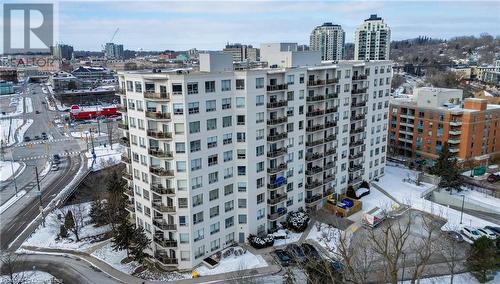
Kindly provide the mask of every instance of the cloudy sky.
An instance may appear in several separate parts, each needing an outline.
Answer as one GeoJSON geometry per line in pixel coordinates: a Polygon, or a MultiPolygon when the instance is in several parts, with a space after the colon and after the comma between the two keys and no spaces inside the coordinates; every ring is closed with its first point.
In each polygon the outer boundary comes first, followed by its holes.
{"type": "Polygon", "coordinates": [[[100,50],[102,44],[109,41],[115,29],[120,29],[114,41],[118,43],[123,43],[126,49],[162,50],[166,49],[183,50],[195,47],[199,49],[221,49],[226,42],[237,42],[258,45],[262,42],[288,41],[308,44],[309,34],[314,27],[325,22],[331,22],[342,25],[346,33],[346,42],[353,42],[355,28],[371,14],[378,14],[390,25],[392,32],[392,39],[399,40],[425,35],[436,38],[448,38],[460,35],[478,35],[485,32],[495,35],[500,35],[500,1],[481,2],[477,1],[428,1],[422,0],[417,2],[403,1],[225,1],[218,2],[206,1],[101,1],[81,2],[77,1],[63,2],[59,3],[59,41],[73,45],[76,50],[100,50]]]}

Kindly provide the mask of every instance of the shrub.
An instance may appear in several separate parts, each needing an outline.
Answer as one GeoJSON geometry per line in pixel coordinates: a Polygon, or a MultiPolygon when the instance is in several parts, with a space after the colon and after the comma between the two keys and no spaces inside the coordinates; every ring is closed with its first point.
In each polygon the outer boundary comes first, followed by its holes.
{"type": "Polygon", "coordinates": [[[271,246],[274,244],[274,239],[272,235],[267,235],[266,237],[262,238],[252,234],[251,233],[248,237],[248,241],[251,246],[257,249],[259,249],[271,246]]]}
{"type": "Polygon", "coordinates": [[[293,231],[298,232],[304,232],[307,227],[310,219],[306,212],[300,211],[296,211],[298,212],[290,212],[287,217],[287,227],[293,231]]]}
{"type": "Polygon", "coordinates": [[[360,188],[365,188],[370,189],[369,183],[366,181],[364,179],[360,185],[360,188]]]}

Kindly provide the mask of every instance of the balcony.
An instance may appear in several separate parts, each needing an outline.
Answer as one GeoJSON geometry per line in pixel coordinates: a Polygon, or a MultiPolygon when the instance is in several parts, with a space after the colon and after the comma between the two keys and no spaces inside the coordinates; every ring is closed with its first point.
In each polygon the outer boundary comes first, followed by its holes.
{"type": "Polygon", "coordinates": [[[363,152],[358,152],[358,153],[351,155],[349,155],[349,159],[355,159],[363,157],[363,152]]]}
{"type": "Polygon", "coordinates": [[[323,180],[323,184],[326,184],[334,180],[335,178],[335,176],[333,175],[328,175],[324,177],[323,180]]]}
{"type": "Polygon", "coordinates": [[[450,126],[461,126],[462,124],[462,122],[457,120],[453,121],[451,121],[449,122],[450,126]]]}
{"type": "Polygon", "coordinates": [[[360,165],[350,165],[349,168],[349,172],[354,172],[358,171],[362,169],[362,166],[360,165]]]}
{"type": "Polygon", "coordinates": [[[164,159],[172,159],[173,157],[173,152],[169,151],[166,151],[154,149],[149,149],[148,153],[152,156],[157,158],[164,159]]]}
{"type": "Polygon", "coordinates": [[[324,197],[326,197],[330,195],[335,191],[333,187],[328,187],[325,191],[324,189],[323,196],[324,197]]]}
{"type": "Polygon", "coordinates": [[[324,129],[324,125],[320,125],[322,124],[318,125],[317,125],[306,127],[306,132],[314,132],[324,129]]]}
{"type": "Polygon", "coordinates": [[[336,149],[334,148],[332,148],[328,150],[324,153],[325,158],[327,156],[334,155],[336,153],[336,149]]]}
{"type": "Polygon", "coordinates": [[[335,92],[336,93],[330,93],[326,94],[325,99],[337,99],[339,95],[339,94],[335,92]]]}
{"type": "Polygon", "coordinates": [[[270,109],[278,108],[287,107],[288,102],[285,100],[281,100],[283,101],[279,101],[267,103],[267,108],[270,109]]]}
{"type": "Polygon", "coordinates": [[[163,176],[172,177],[174,176],[174,174],[173,170],[166,170],[162,168],[150,167],[150,172],[155,175],[159,176],[163,176]]]}
{"type": "Polygon", "coordinates": [[[288,121],[288,117],[280,117],[282,118],[271,119],[267,120],[267,125],[276,125],[284,123],[287,123],[288,121]]]}
{"type": "Polygon", "coordinates": [[[359,89],[353,89],[351,92],[351,94],[363,94],[367,92],[367,88],[361,88],[359,89]]]}
{"type": "Polygon", "coordinates": [[[287,138],[287,133],[285,132],[283,133],[279,133],[271,134],[267,136],[267,141],[272,142],[282,140],[287,138]]]}
{"type": "Polygon", "coordinates": [[[162,101],[169,102],[170,100],[170,96],[166,93],[144,92],[144,98],[145,100],[154,101],[162,101]]]}
{"type": "Polygon", "coordinates": [[[325,124],[325,128],[330,128],[335,127],[337,126],[337,122],[335,121],[327,121],[325,124]]]}
{"type": "Polygon", "coordinates": [[[361,127],[351,130],[351,134],[355,134],[362,133],[366,130],[362,127],[361,127]]]}
{"type": "Polygon", "coordinates": [[[323,171],[323,168],[318,166],[315,166],[305,171],[306,175],[310,175],[309,176],[317,174],[323,171]]]}
{"type": "Polygon", "coordinates": [[[125,130],[129,130],[129,128],[128,124],[122,123],[118,123],[117,127],[120,129],[125,130]]]}
{"type": "Polygon", "coordinates": [[[356,103],[351,103],[351,107],[353,108],[360,107],[364,107],[366,106],[366,102],[360,102],[356,103]]]}
{"type": "Polygon", "coordinates": [[[312,117],[324,115],[324,110],[316,110],[314,111],[309,111],[306,113],[306,117],[312,117]]]}
{"type": "Polygon", "coordinates": [[[135,213],[135,207],[134,203],[128,202],[127,202],[125,207],[126,207],[125,209],[131,213],[135,213]]]}
{"type": "Polygon", "coordinates": [[[130,147],[130,142],[128,138],[126,137],[121,137],[119,140],[119,144],[127,147],[130,147]]]}
{"type": "Polygon", "coordinates": [[[151,186],[151,190],[159,194],[174,195],[175,193],[175,189],[173,188],[167,188],[165,187],[161,184],[152,184],[151,186]]]}
{"type": "Polygon", "coordinates": [[[458,153],[459,152],[459,148],[451,147],[450,146],[449,151],[452,153],[458,153]]]}
{"type": "Polygon", "coordinates": [[[335,106],[327,109],[325,109],[325,114],[327,114],[337,112],[338,108],[338,107],[335,106]]]}
{"type": "Polygon", "coordinates": [[[176,258],[172,258],[170,257],[166,254],[157,252],[156,254],[155,252],[155,259],[157,259],[161,264],[166,265],[177,265],[178,263],[178,259],[176,258]]]}
{"type": "Polygon", "coordinates": [[[461,130],[450,130],[449,133],[451,135],[460,135],[461,134],[461,130]]]}
{"type": "Polygon", "coordinates": [[[119,112],[123,113],[127,113],[127,107],[123,106],[124,105],[119,105],[117,109],[118,109],[119,112]]]}
{"type": "Polygon", "coordinates": [[[363,114],[359,115],[358,115],[354,117],[351,117],[351,121],[358,121],[363,120],[365,119],[365,115],[363,114]]]}
{"type": "Polygon", "coordinates": [[[316,181],[310,183],[306,183],[305,188],[309,190],[315,189],[316,188],[322,185],[323,185],[323,183],[319,181],[316,180],[316,181]]]}
{"type": "Polygon", "coordinates": [[[355,76],[352,76],[352,80],[355,81],[361,80],[365,80],[367,79],[367,75],[359,75],[355,76]]]}
{"type": "Polygon", "coordinates": [[[321,101],[325,99],[325,96],[321,95],[317,95],[315,96],[307,96],[306,99],[307,102],[312,102],[321,101]]]}
{"type": "Polygon", "coordinates": [[[267,171],[269,174],[273,174],[278,172],[283,171],[287,169],[287,163],[282,163],[276,166],[272,166],[267,169],[267,171]]]}
{"type": "Polygon", "coordinates": [[[271,158],[275,158],[279,156],[283,155],[287,153],[287,149],[285,148],[278,148],[280,149],[272,150],[267,152],[267,157],[271,158]]]}
{"type": "Polygon", "coordinates": [[[308,141],[306,142],[306,146],[309,147],[313,147],[324,143],[324,139],[317,139],[319,140],[308,141]]]}
{"type": "Polygon", "coordinates": [[[336,139],[336,135],[332,134],[324,138],[324,142],[326,142],[324,143],[334,141],[336,139]]]}
{"type": "Polygon", "coordinates": [[[134,196],[134,192],[132,186],[127,186],[124,192],[125,194],[126,195],[133,198],[134,196]]]}
{"type": "Polygon", "coordinates": [[[306,154],[306,158],[305,158],[307,162],[313,161],[318,159],[323,158],[323,154],[321,153],[316,153],[312,154],[306,154]]]}
{"type": "Polygon", "coordinates": [[[360,146],[365,143],[364,142],[363,140],[356,140],[351,142],[350,143],[350,147],[355,147],[360,146]]]}
{"type": "Polygon", "coordinates": [[[269,183],[267,184],[267,188],[273,190],[286,185],[287,183],[286,177],[283,181],[279,182],[269,183]]]}
{"type": "Polygon", "coordinates": [[[270,198],[267,201],[268,205],[274,205],[281,202],[285,201],[287,199],[287,195],[286,193],[284,194],[278,194],[274,196],[276,197],[270,198]]]}
{"type": "Polygon", "coordinates": [[[353,179],[350,178],[348,182],[350,185],[354,185],[362,182],[362,178],[361,177],[357,177],[353,179]]]}
{"type": "Polygon", "coordinates": [[[164,230],[171,231],[177,230],[177,225],[175,224],[168,224],[164,219],[160,218],[155,218],[153,221],[153,225],[160,229],[160,230],[164,230]]]}
{"type": "Polygon", "coordinates": [[[337,84],[339,83],[339,79],[337,78],[332,78],[325,80],[325,83],[328,84],[337,84]]]}
{"type": "Polygon", "coordinates": [[[126,94],[125,89],[119,88],[117,88],[116,91],[117,94],[121,95],[125,95],[126,94]]]}
{"type": "Polygon", "coordinates": [[[126,163],[130,164],[131,162],[130,157],[127,156],[129,155],[122,154],[121,156],[121,160],[126,163]]]}
{"type": "Polygon", "coordinates": [[[160,132],[152,130],[147,130],[147,136],[151,138],[158,139],[172,139],[172,132],[160,132]]]}
{"type": "Polygon", "coordinates": [[[274,213],[268,214],[268,219],[271,220],[275,220],[283,216],[287,213],[287,208],[281,208],[277,210],[279,211],[274,213]]]}
{"type": "Polygon", "coordinates": [[[146,117],[151,119],[158,120],[170,120],[171,118],[171,113],[155,112],[150,111],[146,111],[145,114],[146,117]]]}
{"type": "Polygon", "coordinates": [[[169,240],[159,236],[154,236],[154,242],[165,248],[175,248],[179,245],[178,244],[176,240],[169,240]]]}
{"type": "Polygon", "coordinates": [[[447,142],[450,144],[458,144],[460,143],[460,139],[453,138],[449,138],[447,142]]]}
{"type": "Polygon", "coordinates": [[[333,168],[335,164],[333,161],[329,161],[331,162],[326,163],[324,167],[324,170],[327,170],[333,168]]]}
{"type": "Polygon", "coordinates": [[[305,198],[305,202],[308,203],[312,203],[317,201],[321,199],[322,198],[322,194],[315,194],[315,195],[308,197],[305,198]]]}
{"type": "Polygon", "coordinates": [[[317,86],[321,86],[325,84],[325,80],[312,80],[307,82],[307,86],[312,86],[310,87],[317,86]]]}
{"type": "Polygon", "coordinates": [[[280,84],[276,85],[268,85],[267,88],[267,92],[276,92],[283,91],[288,89],[288,84],[280,84]]]}
{"type": "Polygon", "coordinates": [[[165,213],[171,213],[176,212],[176,207],[174,206],[168,206],[164,205],[161,201],[153,201],[152,206],[152,207],[158,211],[165,213]]]}
{"type": "Polygon", "coordinates": [[[122,177],[128,180],[132,181],[133,179],[132,175],[129,173],[125,171],[122,173],[122,177]]]}

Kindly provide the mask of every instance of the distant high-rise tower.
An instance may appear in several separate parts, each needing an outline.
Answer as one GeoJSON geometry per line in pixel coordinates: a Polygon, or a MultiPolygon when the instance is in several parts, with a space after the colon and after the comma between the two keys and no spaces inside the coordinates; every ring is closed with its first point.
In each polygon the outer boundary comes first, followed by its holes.
{"type": "Polygon", "coordinates": [[[384,23],[383,19],[375,14],[371,14],[370,18],[366,19],[362,25],[358,27],[355,33],[355,45],[354,60],[389,60],[390,44],[390,29],[388,25],[384,23]]]}
{"type": "Polygon", "coordinates": [[[331,23],[324,23],[324,24],[315,28],[312,32],[310,36],[310,44],[309,49],[312,51],[320,51],[322,60],[340,60],[343,58],[345,39],[345,33],[340,25],[335,25],[331,23]]]}
{"type": "Polygon", "coordinates": [[[124,49],[122,44],[106,43],[105,48],[105,54],[106,58],[111,59],[124,59],[124,49]]]}
{"type": "Polygon", "coordinates": [[[73,46],[68,45],[64,44],[58,44],[51,48],[52,54],[55,57],[61,59],[71,60],[72,59],[73,51],[73,46]]]}

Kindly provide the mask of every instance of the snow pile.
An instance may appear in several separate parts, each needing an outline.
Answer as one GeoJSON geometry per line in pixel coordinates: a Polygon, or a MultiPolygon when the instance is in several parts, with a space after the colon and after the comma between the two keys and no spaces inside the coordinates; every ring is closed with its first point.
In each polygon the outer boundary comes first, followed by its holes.
{"type": "Polygon", "coordinates": [[[15,137],[16,131],[23,123],[23,119],[13,118],[11,119],[0,119],[0,140],[3,140],[5,146],[10,146],[14,144],[16,142],[15,137]]]}
{"type": "Polygon", "coordinates": [[[248,269],[252,269],[269,266],[268,265],[261,255],[255,255],[247,251],[243,254],[238,256],[234,255],[228,256],[230,257],[223,258],[215,268],[211,269],[202,265],[194,270],[201,276],[211,275],[224,273],[231,272],[248,269]]]}
{"type": "Polygon", "coordinates": [[[6,161],[0,161],[0,181],[5,181],[12,177],[17,171],[20,167],[20,164],[16,162],[6,161]]]}
{"type": "MultiPolygon", "coordinates": [[[[461,212],[457,210],[438,204],[420,197],[423,192],[431,187],[432,185],[423,183],[419,186],[403,181],[410,173],[410,176],[416,172],[410,170],[391,166],[386,166],[385,174],[377,184],[381,186],[385,191],[397,200],[402,203],[409,205],[415,209],[427,212],[444,218],[449,221],[441,229],[448,230],[453,230],[460,227],[460,218],[461,212]]],[[[492,226],[496,226],[495,224],[471,215],[463,213],[463,222],[465,225],[469,225],[477,227],[492,226]]],[[[370,197],[371,194],[366,197],[370,197]]]]}
{"type": "Polygon", "coordinates": [[[337,252],[337,248],[340,242],[340,235],[342,231],[330,225],[323,223],[316,222],[310,231],[306,239],[312,240],[316,242],[320,245],[332,256],[337,252]]]}
{"type": "Polygon", "coordinates": [[[131,274],[141,265],[134,261],[124,264],[121,263],[122,260],[127,257],[126,250],[121,250],[115,251],[112,247],[112,243],[109,243],[93,252],[91,255],[101,260],[116,269],[127,274],[131,274]]]}
{"type": "Polygon", "coordinates": [[[109,231],[110,226],[95,227],[90,222],[89,212],[91,207],[91,202],[67,206],[60,210],[55,210],[49,213],[45,218],[45,228],[42,223],[31,236],[23,244],[23,246],[30,246],[48,248],[53,248],[75,250],[83,250],[89,247],[93,244],[93,237],[101,235],[109,231]],[[81,216],[83,225],[79,233],[80,241],[76,242],[72,232],[68,230],[69,237],[58,240],[56,240],[60,231],[60,227],[64,222],[63,212],[69,211],[68,210],[72,211],[74,218],[78,220],[81,216]]]}
{"type": "Polygon", "coordinates": [[[32,125],[33,121],[32,119],[27,119],[25,123],[19,128],[17,134],[17,138],[18,142],[19,142],[23,141],[24,137],[24,135],[30,126],[32,125]]]}
{"type": "Polygon", "coordinates": [[[24,112],[24,101],[23,97],[19,96],[14,96],[16,97],[11,97],[9,107],[14,108],[16,109],[12,112],[6,112],[5,115],[1,113],[0,112],[0,117],[4,117],[2,118],[9,117],[18,116],[24,112]]]}
{"type": "MultiPolygon", "coordinates": [[[[100,146],[94,147],[95,154],[96,156],[96,160],[93,167],[93,171],[97,171],[120,163],[121,159],[121,155],[124,150],[124,147],[117,143],[113,144],[113,149],[108,145],[104,146],[100,146]]],[[[88,167],[91,168],[93,160],[92,149],[88,149],[90,150],[84,154],[88,160],[88,167]]]]}
{"type": "MultiPolygon", "coordinates": [[[[33,270],[29,270],[31,271],[27,271],[16,273],[14,273],[13,276],[14,283],[33,284],[49,284],[53,283],[52,280],[54,278],[51,274],[41,271],[33,270]]],[[[6,284],[11,283],[10,277],[7,275],[1,275],[0,278],[0,284],[6,284]]]]}
{"type": "Polygon", "coordinates": [[[50,161],[47,161],[45,164],[43,169],[39,174],[40,177],[43,177],[49,173],[50,171],[51,164],[50,161]]]}
{"type": "Polygon", "coordinates": [[[282,246],[290,243],[294,243],[298,241],[302,235],[302,233],[296,233],[286,230],[281,229],[274,233],[273,234],[274,238],[274,242],[273,246],[282,246]]]}
{"type": "Polygon", "coordinates": [[[33,111],[33,107],[31,98],[27,97],[25,99],[26,109],[26,113],[32,113],[33,111]]]}

